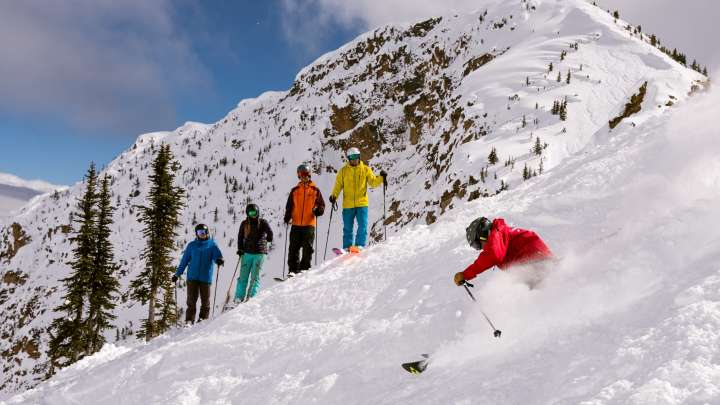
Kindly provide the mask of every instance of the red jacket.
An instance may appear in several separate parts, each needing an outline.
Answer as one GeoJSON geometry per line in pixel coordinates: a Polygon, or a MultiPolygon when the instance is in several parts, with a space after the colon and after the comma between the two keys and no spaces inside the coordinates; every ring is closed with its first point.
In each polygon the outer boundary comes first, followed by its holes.
{"type": "Polygon", "coordinates": [[[551,258],[552,254],[550,250],[535,232],[508,226],[502,218],[497,218],[493,222],[487,241],[475,262],[465,269],[463,273],[466,280],[470,280],[486,270],[496,266],[503,269],[511,265],[551,258]]]}

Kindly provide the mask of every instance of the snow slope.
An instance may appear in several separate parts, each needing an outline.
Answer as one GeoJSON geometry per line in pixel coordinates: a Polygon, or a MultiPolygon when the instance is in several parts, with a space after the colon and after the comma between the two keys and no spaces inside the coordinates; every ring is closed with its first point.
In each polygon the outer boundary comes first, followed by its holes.
{"type": "MultiPolygon", "coordinates": [[[[600,8],[579,0],[545,1],[480,1],[478,13],[446,16],[410,25],[381,27],[322,57],[300,72],[288,92],[270,92],[242,102],[222,120],[212,124],[188,123],[173,131],[144,134],[102,172],[113,176],[113,200],[117,206],[112,240],[121,269],[118,275],[122,290],[114,327],[106,337],[119,345],[131,344],[145,308],[128,298],[128,286],[144,265],[138,257],[143,245],[135,207],[146,203],[148,167],[160,142],[169,144],[181,167],[177,180],[189,193],[177,244],[177,257],[192,236],[193,221],[206,222],[228,258],[228,270],[220,273],[220,296],[230,287],[236,231],[248,201],[257,202],[276,233],[276,243],[266,262],[263,289],[270,294],[245,308],[287,308],[250,327],[267,338],[263,324],[283,326],[298,321],[297,330],[270,344],[264,359],[286,346],[288,356],[305,347],[291,345],[293,335],[307,336],[304,315],[320,317],[311,323],[320,329],[342,315],[347,329],[330,328],[325,339],[346,338],[355,320],[381,335],[410,320],[452,316],[458,303],[468,299],[455,291],[438,302],[428,301],[388,322],[382,309],[421,299],[417,294],[435,294],[450,273],[467,262],[469,251],[457,247],[461,239],[457,232],[480,205],[491,214],[514,215],[511,221],[528,226],[541,225],[556,246],[573,229],[568,214],[549,217],[539,215],[547,199],[565,192],[551,182],[551,171],[571,175],[585,167],[577,161],[598,145],[611,145],[617,134],[651,125],[689,97],[707,79],[675,62],[650,45],[646,35],[634,34],[600,8]],[[272,277],[282,274],[285,230],[281,221],[287,194],[296,181],[294,167],[305,161],[313,167],[315,181],[327,198],[346,147],[358,145],[374,170],[385,169],[391,174],[387,195],[387,219],[383,221],[383,191],[370,191],[370,213],[372,265],[383,271],[366,280],[352,262],[338,271],[338,262],[323,264],[309,280],[317,279],[316,290],[296,291],[289,286],[274,287],[272,277]],[[622,113],[625,103],[648,82],[641,113],[629,117],[609,134],[608,121],[622,113]],[[350,299],[339,299],[324,289],[326,284],[344,270],[352,280],[335,285],[350,299]],[[549,112],[554,101],[568,100],[568,116],[565,122],[549,112]],[[439,266],[428,281],[408,270],[425,263],[439,266]],[[380,244],[384,224],[395,238],[380,244]],[[500,161],[490,166],[487,157],[495,147],[500,161]],[[419,287],[398,294],[400,281],[419,287]],[[540,176],[523,181],[524,167],[540,176]],[[316,293],[315,304],[294,306],[316,293]],[[445,222],[433,228],[422,227],[446,217],[445,222]],[[539,139],[542,155],[530,151],[539,139]],[[436,314],[428,305],[446,310],[436,314]],[[570,83],[565,82],[567,72],[573,73],[570,83]],[[435,286],[422,293],[424,284],[435,286]],[[504,196],[508,187],[514,197],[504,196]]],[[[46,373],[47,328],[64,293],[59,281],[68,275],[70,216],[85,185],[77,183],[54,199],[48,196],[31,201],[10,221],[0,221],[0,260],[0,356],[3,369],[0,391],[9,393],[35,386],[46,373]]],[[[330,247],[340,245],[340,217],[320,219],[318,251],[325,250],[324,233],[330,228],[330,247]]],[[[404,351],[433,350],[454,331],[430,337],[425,349],[409,347],[404,351]]],[[[585,197],[566,200],[559,209],[579,208],[585,197]]],[[[597,167],[597,181],[602,181],[617,168],[597,167]]],[[[310,336],[303,344],[314,347],[318,340],[310,336]]],[[[184,303],[186,291],[181,287],[178,299],[184,303]]],[[[380,347],[370,339],[367,347],[380,347]]],[[[619,224],[603,232],[617,231],[619,224]]]]}
{"type": "Polygon", "coordinates": [[[65,370],[36,389],[10,399],[7,403],[202,404],[264,403],[269,404],[394,404],[398,403],[513,404],[696,404],[720,402],[720,230],[710,225],[720,221],[720,165],[717,160],[718,146],[711,126],[720,94],[703,95],[661,118],[601,136],[565,165],[504,194],[464,205],[431,226],[417,225],[358,255],[333,259],[299,278],[262,291],[258,298],[208,323],[171,333],[148,344],[125,349],[109,345],[100,353],[65,370]],[[539,231],[559,257],[538,289],[529,290],[524,281],[531,270],[519,268],[482,274],[476,281],[477,305],[452,283],[450,276],[474,259],[476,253],[464,243],[464,227],[477,215],[502,216],[513,223],[539,231]],[[432,363],[424,375],[409,375],[398,364],[418,358],[421,352],[432,353],[432,363]],[[496,340],[479,310],[484,309],[504,335],[496,340]]]}

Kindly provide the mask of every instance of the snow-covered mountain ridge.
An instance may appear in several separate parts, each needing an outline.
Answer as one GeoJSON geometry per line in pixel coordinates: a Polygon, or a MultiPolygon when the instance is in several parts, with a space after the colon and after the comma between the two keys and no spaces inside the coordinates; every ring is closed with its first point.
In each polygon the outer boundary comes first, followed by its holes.
{"type": "MultiPolygon", "coordinates": [[[[289,92],[271,92],[241,103],[222,120],[213,124],[188,123],[174,131],[143,135],[104,170],[114,177],[113,192],[118,208],[113,241],[122,265],[120,277],[123,292],[142,266],[137,257],[143,244],[133,206],[145,203],[148,165],[159,142],[169,143],[183,169],[179,181],[189,191],[182,240],[178,241],[178,254],[189,237],[192,220],[208,223],[228,258],[234,251],[234,234],[247,201],[257,202],[277,233],[276,248],[285,237],[281,221],[286,195],[295,180],[295,166],[308,161],[315,171],[314,179],[327,198],[346,146],[359,146],[373,169],[385,168],[391,175],[387,196],[389,235],[413,224],[431,224],[452,208],[465,212],[468,202],[494,195],[498,190],[524,188],[523,168],[535,173],[554,169],[608,135],[608,121],[622,114],[626,103],[647,82],[641,111],[622,122],[613,132],[631,132],[683,100],[706,78],[676,63],[647,43],[648,39],[628,31],[604,11],[580,0],[486,2],[488,8],[471,15],[449,15],[408,26],[384,26],[321,58],[299,73],[289,92]],[[554,103],[567,101],[567,117],[564,121],[550,111],[554,103]],[[489,166],[487,156],[494,147],[500,162],[489,166]],[[531,150],[539,143],[539,155],[531,150]]],[[[5,392],[34,385],[43,376],[48,325],[62,294],[57,281],[67,276],[69,217],[83,184],[76,184],[56,200],[49,197],[32,203],[0,231],[0,334],[5,392]]],[[[142,316],[141,307],[125,295],[118,309],[117,331],[112,337],[127,337],[142,316]]],[[[372,238],[377,242],[382,234],[382,190],[371,193],[372,238]]],[[[270,253],[265,274],[280,274],[282,266],[282,249],[270,253]]],[[[331,246],[339,244],[340,220],[336,215],[331,228],[331,246]]],[[[502,195],[468,205],[508,203],[502,195]]],[[[222,273],[219,288],[223,292],[231,282],[229,273],[222,273]]],[[[320,221],[320,235],[328,230],[328,216],[320,221]]],[[[265,293],[276,296],[286,287],[277,287],[265,293]]],[[[515,197],[513,205],[530,201],[515,197]]],[[[458,232],[459,225],[445,230],[458,232]]],[[[330,301],[321,308],[334,308],[330,301]]]]}

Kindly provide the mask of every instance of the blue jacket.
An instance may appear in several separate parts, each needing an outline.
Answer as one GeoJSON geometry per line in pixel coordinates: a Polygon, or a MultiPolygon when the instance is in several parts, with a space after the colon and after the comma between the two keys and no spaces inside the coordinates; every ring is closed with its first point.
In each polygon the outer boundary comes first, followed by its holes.
{"type": "Polygon", "coordinates": [[[196,239],[188,244],[183,254],[182,258],[175,274],[179,277],[183,274],[185,268],[189,265],[187,279],[191,281],[196,281],[211,284],[213,280],[213,272],[214,262],[218,259],[222,258],[222,254],[215,242],[211,239],[205,240],[196,239]]]}

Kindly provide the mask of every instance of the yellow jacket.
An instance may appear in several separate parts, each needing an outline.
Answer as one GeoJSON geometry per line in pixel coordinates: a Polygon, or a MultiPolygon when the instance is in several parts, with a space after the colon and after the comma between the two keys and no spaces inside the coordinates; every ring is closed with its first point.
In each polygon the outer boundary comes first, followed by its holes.
{"type": "Polygon", "coordinates": [[[335,185],[331,194],[336,199],[343,190],[343,208],[368,207],[367,185],[374,189],[384,183],[381,176],[374,175],[373,171],[361,161],[357,166],[352,166],[348,163],[340,169],[337,175],[335,185]]]}

